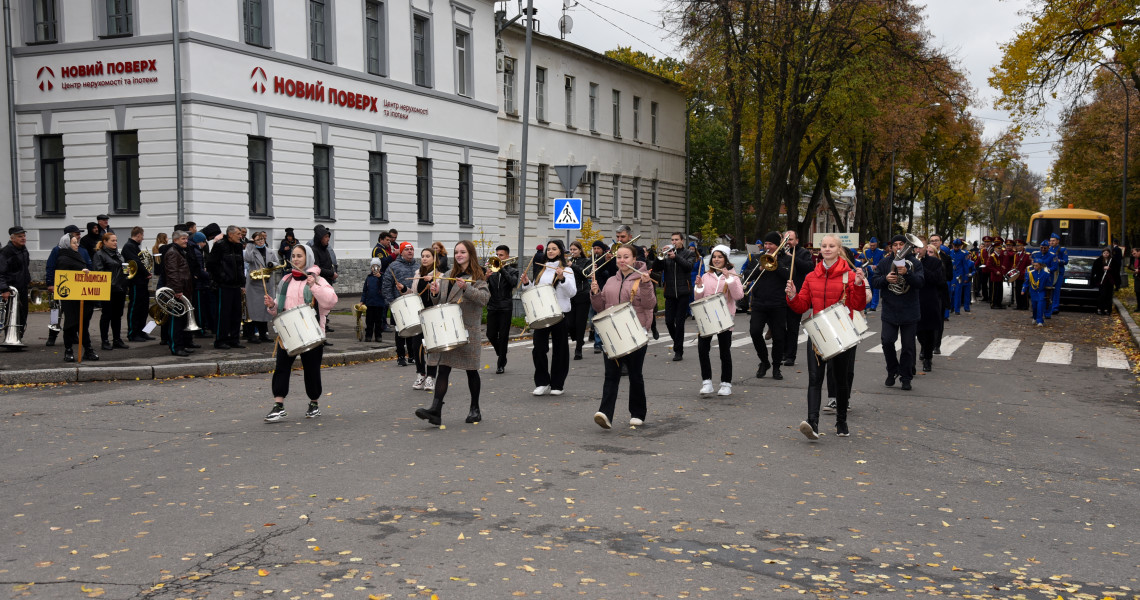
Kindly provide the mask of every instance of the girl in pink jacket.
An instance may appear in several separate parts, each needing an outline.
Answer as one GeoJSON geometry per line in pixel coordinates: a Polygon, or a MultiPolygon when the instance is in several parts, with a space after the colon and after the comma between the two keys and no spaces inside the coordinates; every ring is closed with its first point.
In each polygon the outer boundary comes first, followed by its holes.
{"type": "MultiPolygon", "coordinates": [[[[736,302],[743,297],[743,285],[728,259],[730,250],[727,246],[718,245],[713,248],[710,258],[710,268],[698,281],[694,289],[694,300],[717,294],[724,294],[729,314],[734,317],[736,312],[736,302]]],[[[716,335],[720,355],[721,369],[719,396],[730,396],[732,392],[732,382],[731,340],[733,329],[731,328],[716,335]]],[[[708,396],[713,393],[712,370],[710,358],[712,336],[698,338],[698,355],[702,378],[701,395],[708,396]]]]}
{"type": "MultiPolygon", "coordinates": [[[[595,279],[591,281],[591,302],[595,311],[599,312],[618,305],[631,302],[641,326],[647,330],[651,328],[657,303],[656,295],[644,262],[634,260],[632,247],[624,246],[619,248],[615,256],[618,272],[607,280],[604,289],[600,289],[595,279]]],[[[594,418],[595,422],[604,429],[610,429],[614,413],[622,366],[627,367],[631,387],[629,400],[630,426],[642,426],[647,413],[643,368],[647,345],[639,349],[618,359],[606,358],[602,403],[594,418]]]]}
{"type": "MultiPolygon", "coordinates": [[[[279,313],[316,301],[319,327],[324,332],[327,316],[338,300],[335,290],[320,276],[321,269],[315,265],[315,257],[311,248],[303,243],[292,248],[290,256],[293,272],[284,274],[275,299],[267,295],[263,299],[270,315],[275,316],[279,313]]],[[[321,369],[324,344],[300,354],[306,391],[310,401],[305,418],[314,418],[320,416],[318,399],[322,394],[321,369]]],[[[265,422],[277,422],[287,416],[283,404],[288,393],[290,372],[296,358],[288,354],[284,348],[277,348],[275,369],[272,378],[272,392],[275,398],[275,404],[265,418],[265,422]]]]}

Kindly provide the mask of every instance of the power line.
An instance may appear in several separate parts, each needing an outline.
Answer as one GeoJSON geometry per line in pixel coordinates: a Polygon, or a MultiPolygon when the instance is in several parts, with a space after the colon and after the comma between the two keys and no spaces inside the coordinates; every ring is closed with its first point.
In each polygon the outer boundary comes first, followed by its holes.
{"type": "Polygon", "coordinates": [[[653,50],[662,56],[669,57],[668,53],[661,50],[639,38],[632,33],[605,18],[589,7],[579,1],[579,6],[580,6],[598,18],[653,50]]]}
{"type": "MultiPolygon", "coordinates": [[[[630,14],[597,1],[598,0],[591,0],[596,4],[601,7],[608,9],[622,15],[638,21],[667,33],[673,33],[662,26],[644,20],[639,17],[630,14]]],[[[580,3],[582,0],[576,0],[580,3]]]]}

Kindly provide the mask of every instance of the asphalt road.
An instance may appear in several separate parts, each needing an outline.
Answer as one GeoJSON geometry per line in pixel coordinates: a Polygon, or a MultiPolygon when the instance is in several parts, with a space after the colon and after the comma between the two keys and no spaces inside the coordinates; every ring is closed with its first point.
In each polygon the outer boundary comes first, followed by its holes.
{"type": "MultiPolygon", "coordinates": [[[[601,392],[601,356],[573,362],[566,396],[533,398],[528,344],[513,348],[507,375],[483,371],[483,423],[464,425],[468,394],[463,376],[453,377],[441,431],[413,417],[413,409],[430,403],[429,393],[410,390],[414,372],[390,361],[324,370],[323,417],[306,421],[300,373],[294,373],[286,422],[261,422],[271,403],[268,375],[0,389],[0,507],[0,593],[7,597],[60,598],[453,598],[779,598],[810,594],[820,598],[930,596],[1025,598],[1135,597],[1140,564],[1136,524],[1140,476],[1136,455],[1137,377],[1096,358],[1120,325],[1090,312],[1063,313],[1044,328],[1031,328],[1027,313],[978,307],[946,324],[956,349],[935,359],[935,371],[917,376],[911,393],[885,387],[877,334],[862,341],[858,352],[850,438],[838,438],[827,414],[820,442],[808,442],[794,429],[806,413],[804,352],[783,381],[755,380],[755,355],[746,340],[734,350],[736,391],[732,397],[700,399],[696,348],[673,364],[664,340],[651,347],[646,369],[650,411],[644,428],[629,429],[623,385],[614,430],[604,431],[591,421],[601,392]],[[1019,340],[1009,359],[983,358],[994,339],[1019,340]]],[[[740,315],[736,338],[743,339],[748,316],[740,315]]]]}

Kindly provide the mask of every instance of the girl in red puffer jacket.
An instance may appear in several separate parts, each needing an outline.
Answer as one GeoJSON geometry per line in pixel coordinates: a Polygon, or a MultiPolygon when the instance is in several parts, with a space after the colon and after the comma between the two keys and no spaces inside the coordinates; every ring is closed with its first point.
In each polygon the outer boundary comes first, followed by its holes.
{"type": "MultiPolygon", "coordinates": [[[[789,280],[785,289],[788,307],[799,314],[811,310],[816,315],[842,299],[850,313],[863,310],[867,301],[862,271],[852,268],[840,255],[842,250],[837,236],[829,235],[822,238],[821,249],[822,260],[806,278],[798,294],[793,282],[789,280]]],[[[849,435],[846,419],[850,392],[850,378],[853,368],[857,346],[853,347],[826,361],[820,361],[814,353],[814,348],[809,338],[807,349],[809,382],[807,395],[808,403],[808,418],[800,424],[799,431],[810,440],[819,439],[818,424],[821,401],[821,388],[828,367],[834,370],[836,385],[836,433],[843,438],[849,435]]]]}

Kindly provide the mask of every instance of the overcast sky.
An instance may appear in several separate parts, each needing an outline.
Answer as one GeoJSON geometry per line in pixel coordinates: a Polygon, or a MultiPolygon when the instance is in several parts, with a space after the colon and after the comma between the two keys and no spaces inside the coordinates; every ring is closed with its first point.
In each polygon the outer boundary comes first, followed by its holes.
{"type": "MultiPolygon", "coordinates": [[[[986,137],[993,138],[1010,124],[1009,115],[991,108],[998,93],[986,84],[991,67],[1000,60],[1000,44],[1010,40],[1017,26],[1024,19],[1017,13],[1028,4],[1026,0],[934,0],[926,4],[926,25],[933,35],[936,44],[957,59],[975,91],[976,103],[970,108],[973,114],[983,119],[986,137]]],[[[568,40],[598,52],[626,46],[658,56],[666,55],[682,58],[675,39],[662,25],[665,0],[566,0],[577,5],[567,10],[574,24],[568,40]]],[[[1057,135],[1048,129],[1040,135],[1026,139],[1023,148],[1032,170],[1045,175],[1054,159],[1052,144],[1057,135]]],[[[558,22],[562,14],[563,0],[534,0],[542,33],[554,36],[559,34],[558,22]]],[[[518,13],[518,3],[510,2],[507,7],[509,18],[518,13]]]]}

